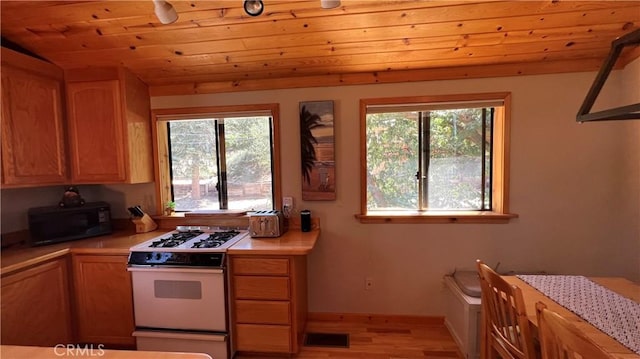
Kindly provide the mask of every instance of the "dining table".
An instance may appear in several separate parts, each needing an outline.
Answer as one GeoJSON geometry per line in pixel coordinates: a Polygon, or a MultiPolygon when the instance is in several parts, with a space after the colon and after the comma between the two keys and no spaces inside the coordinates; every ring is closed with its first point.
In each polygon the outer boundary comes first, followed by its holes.
{"type": "MultiPolygon", "coordinates": [[[[502,276],[507,282],[520,288],[522,292],[527,314],[534,336],[537,336],[537,328],[538,324],[536,314],[536,303],[541,302],[545,304],[547,308],[557,313],[570,322],[604,351],[611,355],[613,358],[624,359],[640,359],[640,355],[628,348],[620,342],[588,322],[570,310],[566,308],[544,294],[540,291],[517,276],[506,275],[502,276]]],[[[640,284],[634,282],[622,277],[586,277],[591,281],[637,303],[640,303],[640,284]]]]}

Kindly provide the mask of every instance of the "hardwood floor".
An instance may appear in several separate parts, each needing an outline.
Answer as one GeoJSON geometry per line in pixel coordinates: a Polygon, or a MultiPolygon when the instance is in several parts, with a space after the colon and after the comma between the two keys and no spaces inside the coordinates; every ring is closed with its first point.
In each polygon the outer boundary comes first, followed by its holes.
{"type": "MultiPolygon", "coordinates": [[[[348,333],[350,337],[350,348],[340,348],[301,346],[300,353],[292,358],[301,359],[334,358],[396,359],[455,358],[463,358],[455,342],[444,324],[367,323],[359,322],[331,321],[308,321],[307,326],[307,332],[332,333],[348,333]]],[[[250,355],[236,355],[234,359],[261,359],[290,358],[287,356],[250,355]]]]}

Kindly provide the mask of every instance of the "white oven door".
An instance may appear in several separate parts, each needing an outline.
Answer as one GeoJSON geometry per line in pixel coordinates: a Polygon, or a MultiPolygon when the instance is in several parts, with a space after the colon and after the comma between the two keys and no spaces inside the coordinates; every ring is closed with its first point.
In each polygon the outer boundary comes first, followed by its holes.
{"type": "Polygon", "coordinates": [[[171,268],[145,267],[129,267],[132,277],[135,320],[136,327],[214,331],[227,332],[225,297],[224,271],[219,269],[171,268]]]}

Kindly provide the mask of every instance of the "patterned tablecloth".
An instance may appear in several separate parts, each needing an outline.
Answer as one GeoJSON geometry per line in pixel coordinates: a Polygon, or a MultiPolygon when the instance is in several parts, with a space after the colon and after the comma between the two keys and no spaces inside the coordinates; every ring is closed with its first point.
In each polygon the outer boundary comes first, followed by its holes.
{"type": "Polygon", "coordinates": [[[640,304],[628,298],[622,296],[582,276],[548,275],[520,275],[516,276],[561,305],[574,313],[592,325],[615,339],[635,353],[640,354],[640,304]]]}

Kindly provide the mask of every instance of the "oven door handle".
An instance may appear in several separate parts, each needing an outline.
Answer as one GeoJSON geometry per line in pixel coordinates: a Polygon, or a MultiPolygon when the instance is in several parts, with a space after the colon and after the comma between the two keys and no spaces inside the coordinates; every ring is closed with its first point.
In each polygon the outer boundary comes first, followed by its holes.
{"type": "Polygon", "coordinates": [[[169,339],[178,339],[195,340],[208,341],[223,342],[227,340],[227,333],[219,333],[203,334],[191,332],[187,332],[181,333],[182,332],[171,331],[167,332],[163,331],[144,330],[144,328],[139,328],[139,330],[134,331],[131,336],[138,337],[152,338],[169,339]]]}
{"type": "Polygon", "coordinates": [[[126,271],[135,272],[154,272],[158,273],[163,272],[186,273],[193,273],[216,274],[223,274],[225,270],[218,268],[202,268],[180,267],[163,267],[141,266],[129,266],[126,271]]]}

